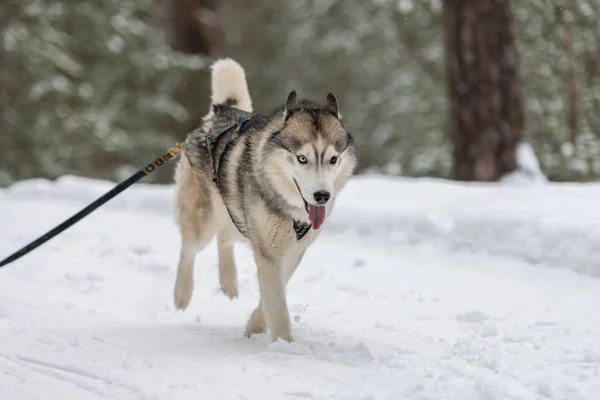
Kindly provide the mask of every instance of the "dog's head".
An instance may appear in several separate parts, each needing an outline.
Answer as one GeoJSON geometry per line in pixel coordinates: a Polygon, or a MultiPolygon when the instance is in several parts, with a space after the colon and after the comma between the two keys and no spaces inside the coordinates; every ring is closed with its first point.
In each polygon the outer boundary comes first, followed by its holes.
{"type": "Polygon", "coordinates": [[[357,162],[352,136],[347,132],[342,122],[336,97],[330,92],[327,96],[327,103],[322,106],[306,100],[298,101],[296,92],[292,91],[289,95],[282,116],[283,126],[269,138],[269,144],[273,150],[266,160],[266,168],[276,181],[274,185],[292,207],[295,215],[309,219],[314,229],[319,229],[325,220],[328,208],[333,202],[336,195],[342,188],[352,174],[357,162]]]}

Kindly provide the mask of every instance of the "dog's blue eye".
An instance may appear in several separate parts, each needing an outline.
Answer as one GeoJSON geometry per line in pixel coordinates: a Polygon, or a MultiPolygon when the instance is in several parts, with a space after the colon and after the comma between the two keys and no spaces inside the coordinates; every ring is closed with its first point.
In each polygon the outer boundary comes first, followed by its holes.
{"type": "Polygon", "coordinates": [[[336,164],[336,163],[338,159],[338,157],[334,156],[333,156],[330,161],[331,164],[336,164]]]}
{"type": "Polygon", "coordinates": [[[306,164],[307,162],[307,158],[305,157],[307,156],[301,155],[297,157],[298,161],[302,164],[306,164]]]}

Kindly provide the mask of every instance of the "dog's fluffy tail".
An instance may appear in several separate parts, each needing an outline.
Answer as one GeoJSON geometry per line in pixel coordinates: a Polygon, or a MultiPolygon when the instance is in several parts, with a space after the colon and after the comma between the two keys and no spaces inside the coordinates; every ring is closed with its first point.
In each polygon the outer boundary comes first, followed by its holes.
{"type": "Polygon", "coordinates": [[[252,112],[252,103],[247,83],[244,69],[239,63],[230,58],[223,58],[215,62],[211,67],[212,71],[211,76],[212,104],[226,104],[248,112],[252,112]]]}

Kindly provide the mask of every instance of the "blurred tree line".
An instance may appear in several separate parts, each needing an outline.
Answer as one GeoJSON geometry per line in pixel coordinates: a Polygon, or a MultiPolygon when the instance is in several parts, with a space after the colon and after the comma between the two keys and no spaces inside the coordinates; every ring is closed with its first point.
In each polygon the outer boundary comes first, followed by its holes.
{"type": "MultiPolygon", "coordinates": [[[[286,93],[295,88],[300,95],[323,101],[328,90],[337,94],[346,123],[357,139],[361,173],[370,171],[411,176],[454,177],[444,45],[444,26],[441,0],[331,0],[257,1],[247,4],[232,0],[7,0],[0,3],[0,186],[28,177],[56,178],[64,173],[119,180],[162,153],[176,141],[181,141],[208,110],[209,65],[217,56],[232,56],[245,67],[256,110],[266,111],[284,101],[286,93]]],[[[545,174],[552,180],[595,180],[600,174],[600,0],[534,0],[511,3],[516,46],[519,58],[525,139],[533,145],[545,174]]],[[[167,166],[147,181],[171,182],[171,171],[167,166]]]]}

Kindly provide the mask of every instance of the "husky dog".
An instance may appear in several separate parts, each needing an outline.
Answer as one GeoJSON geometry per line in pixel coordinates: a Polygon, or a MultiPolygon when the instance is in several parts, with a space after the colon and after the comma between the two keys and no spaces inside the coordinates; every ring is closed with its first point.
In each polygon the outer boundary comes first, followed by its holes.
{"type": "Polygon", "coordinates": [[[177,191],[177,218],[182,240],[174,292],[176,309],[186,309],[192,298],[195,256],[217,235],[220,288],[232,300],[238,296],[237,272],[233,249],[234,242],[245,242],[251,244],[258,272],[260,302],[247,321],[245,336],[271,331],[272,340],[294,341],[286,298],[286,286],[299,264],[308,246],[314,241],[333,206],[335,198],[351,176],[357,163],[352,138],[342,123],[335,95],[328,93],[325,106],[306,100],[298,100],[295,91],[289,93],[285,106],[276,109],[269,115],[254,114],[244,70],[236,61],[227,58],[216,61],[211,67],[211,107],[200,128],[188,135],[185,151],[174,172],[177,191]]]}

